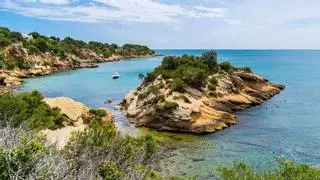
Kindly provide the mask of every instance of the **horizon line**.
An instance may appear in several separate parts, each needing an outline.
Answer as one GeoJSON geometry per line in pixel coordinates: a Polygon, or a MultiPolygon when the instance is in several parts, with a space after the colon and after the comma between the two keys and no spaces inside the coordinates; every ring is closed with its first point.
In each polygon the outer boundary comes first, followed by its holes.
{"type": "Polygon", "coordinates": [[[151,48],[154,50],[292,50],[299,51],[297,50],[303,51],[307,50],[308,51],[320,51],[320,47],[319,49],[309,49],[305,48],[307,49],[301,48],[291,48],[285,49],[286,48],[281,49],[283,48],[276,49],[278,48],[151,48]]]}

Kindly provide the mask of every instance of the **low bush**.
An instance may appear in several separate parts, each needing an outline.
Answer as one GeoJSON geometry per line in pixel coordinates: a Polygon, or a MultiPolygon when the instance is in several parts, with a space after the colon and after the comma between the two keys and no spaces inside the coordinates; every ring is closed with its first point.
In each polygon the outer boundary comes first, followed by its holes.
{"type": "Polygon", "coordinates": [[[156,107],[156,111],[168,111],[176,109],[176,108],[180,106],[175,102],[167,101],[163,102],[165,103],[157,104],[156,107]]]}
{"type": "Polygon", "coordinates": [[[163,58],[162,64],[158,67],[152,72],[147,75],[145,82],[149,82],[160,76],[165,80],[169,79],[173,79],[173,83],[172,83],[171,87],[173,91],[182,92],[184,91],[185,87],[190,86],[199,90],[206,85],[206,80],[209,76],[214,74],[218,72],[219,68],[217,61],[217,55],[215,51],[209,51],[204,53],[200,57],[184,55],[180,57],[175,57],[171,56],[163,58]]]}
{"type": "Polygon", "coordinates": [[[102,122],[103,117],[107,116],[107,114],[108,114],[106,110],[102,109],[90,109],[89,112],[91,116],[89,121],[97,121],[102,122]]]}
{"type": "Polygon", "coordinates": [[[320,169],[311,167],[305,164],[298,164],[291,160],[282,159],[280,159],[279,167],[273,170],[269,170],[261,173],[255,169],[251,167],[244,162],[236,163],[231,167],[219,167],[218,170],[221,179],[226,180],[283,180],[309,180],[320,179],[320,169]]]}
{"type": "Polygon", "coordinates": [[[138,99],[140,100],[144,99],[150,95],[150,94],[159,95],[160,91],[161,90],[157,87],[153,85],[149,87],[147,91],[142,93],[138,95],[138,99]]]}
{"type": "Polygon", "coordinates": [[[242,67],[244,68],[239,68],[239,69],[249,73],[253,72],[252,71],[249,67],[242,67]]]}
{"type": "Polygon", "coordinates": [[[236,68],[232,66],[230,62],[226,61],[227,62],[223,62],[219,64],[220,68],[221,69],[226,72],[228,73],[232,73],[235,69],[236,68]]]}
{"type": "Polygon", "coordinates": [[[34,91],[30,93],[23,93],[15,95],[7,93],[0,95],[0,126],[4,126],[9,125],[13,127],[23,126],[32,129],[40,130],[43,129],[56,129],[64,126],[64,123],[68,123],[68,119],[65,116],[61,114],[59,108],[50,108],[47,104],[43,102],[43,97],[38,91],[34,91]]]}
{"type": "Polygon", "coordinates": [[[97,121],[92,121],[84,131],[74,133],[71,138],[68,144],[62,151],[58,151],[53,143],[48,145],[45,138],[25,129],[18,129],[7,127],[0,128],[0,134],[2,138],[0,142],[0,179],[6,180],[13,179],[108,179],[112,180],[119,179],[131,179],[144,180],[149,171],[153,166],[153,153],[155,149],[155,143],[152,135],[137,137],[124,136],[117,133],[114,125],[110,123],[106,124],[102,124],[97,121]]]}
{"type": "Polygon", "coordinates": [[[215,77],[211,77],[208,81],[208,86],[209,90],[214,91],[215,91],[218,84],[218,81],[215,77]]]}
{"type": "Polygon", "coordinates": [[[180,92],[184,92],[186,87],[187,87],[187,83],[185,83],[182,79],[178,78],[177,78],[175,79],[174,79],[171,86],[171,90],[174,91],[180,92]]]}

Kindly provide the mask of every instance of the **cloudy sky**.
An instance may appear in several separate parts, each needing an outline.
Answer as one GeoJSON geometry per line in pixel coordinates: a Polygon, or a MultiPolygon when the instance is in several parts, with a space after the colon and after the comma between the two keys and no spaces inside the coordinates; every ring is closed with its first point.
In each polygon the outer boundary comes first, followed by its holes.
{"type": "Polygon", "coordinates": [[[69,36],[87,41],[92,40],[105,42],[145,44],[153,48],[186,48],[198,49],[202,48],[217,49],[320,49],[320,0],[315,0],[0,0],[0,26],[6,26],[16,31],[25,32],[37,31],[43,34],[62,37],[69,36]]]}

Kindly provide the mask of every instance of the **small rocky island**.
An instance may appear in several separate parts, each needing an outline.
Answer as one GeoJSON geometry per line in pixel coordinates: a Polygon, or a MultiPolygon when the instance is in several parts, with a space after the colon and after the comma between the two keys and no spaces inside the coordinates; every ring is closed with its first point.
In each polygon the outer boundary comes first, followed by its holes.
{"type": "Polygon", "coordinates": [[[127,94],[121,104],[122,109],[130,121],[137,126],[145,126],[159,130],[195,133],[209,133],[221,130],[233,124],[237,124],[237,119],[235,112],[252,106],[261,104],[278,93],[285,88],[283,85],[272,83],[260,76],[252,72],[250,68],[239,68],[233,67],[229,62],[217,63],[217,53],[213,51],[205,52],[201,57],[189,56],[185,55],[181,57],[166,57],[160,66],[146,76],[144,82],[136,89],[127,94]]]}

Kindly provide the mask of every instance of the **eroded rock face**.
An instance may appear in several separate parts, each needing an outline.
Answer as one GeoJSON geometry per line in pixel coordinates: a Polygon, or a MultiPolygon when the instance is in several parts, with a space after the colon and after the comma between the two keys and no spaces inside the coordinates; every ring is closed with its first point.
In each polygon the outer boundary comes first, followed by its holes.
{"type": "MultiPolygon", "coordinates": [[[[44,98],[44,100],[43,101],[47,103],[51,108],[59,108],[63,114],[64,114],[73,122],[74,126],[79,126],[88,123],[90,120],[91,116],[89,112],[90,109],[86,106],[80,102],[74,101],[73,99],[65,97],[59,97],[55,98],[44,98]]],[[[107,113],[107,114],[103,119],[103,121],[107,122],[108,121],[112,121],[113,117],[111,112],[109,112],[105,109],[107,113]]]]}
{"type": "MultiPolygon", "coordinates": [[[[105,58],[102,54],[98,54],[93,51],[89,49],[84,48],[79,50],[79,54],[76,55],[72,54],[68,54],[64,57],[58,56],[53,53],[47,52],[43,53],[41,52],[34,54],[29,52],[24,48],[22,44],[16,44],[14,45],[8,46],[2,50],[1,50],[4,57],[5,61],[10,61],[14,60],[27,67],[21,67],[8,70],[5,70],[5,74],[8,78],[9,83],[5,84],[0,84],[0,89],[2,88],[8,90],[13,89],[22,82],[21,78],[33,77],[38,76],[44,76],[49,75],[55,72],[63,70],[71,70],[79,68],[95,68],[99,66],[95,63],[118,61],[127,57],[125,57],[117,55],[113,55],[107,58],[105,58]]],[[[128,57],[143,57],[145,56],[137,56],[133,55],[128,57]]],[[[149,57],[154,55],[155,54],[150,54],[149,57]]]]}
{"type": "MultiPolygon", "coordinates": [[[[61,113],[65,114],[72,122],[73,126],[67,126],[60,129],[54,130],[47,130],[41,132],[46,135],[47,139],[50,143],[56,143],[57,149],[61,149],[66,145],[72,134],[72,132],[84,130],[91,118],[91,116],[89,112],[89,108],[83,104],[72,99],[65,97],[60,97],[56,98],[46,98],[42,101],[44,101],[52,108],[57,108],[61,109],[61,113]]],[[[112,113],[106,110],[107,111],[107,115],[101,119],[105,122],[112,122],[113,118],[112,113]]]]}
{"type": "Polygon", "coordinates": [[[229,74],[224,72],[214,75],[217,80],[217,85],[213,91],[206,87],[199,90],[190,87],[186,88],[184,93],[172,92],[170,82],[164,80],[159,77],[151,83],[144,83],[139,87],[125,96],[121,104],[123,110],[131,122],[135,123],[138,126],[144,126],[154,128],[159,130],[174,131],[197,133],[209,133],[221,130],[233,124],[237,124],[237,119],[235,112],[252,106],[261,104],[266,100],[279,93],[285,86],[274,84],[256,74],[237,69],[235,73],[229,74]],[[150,87],[157,87],[158,92],[150,92],[150,87]]]}

